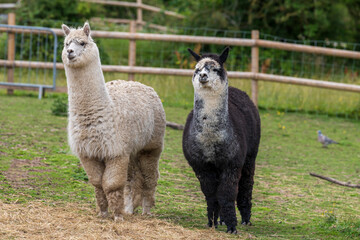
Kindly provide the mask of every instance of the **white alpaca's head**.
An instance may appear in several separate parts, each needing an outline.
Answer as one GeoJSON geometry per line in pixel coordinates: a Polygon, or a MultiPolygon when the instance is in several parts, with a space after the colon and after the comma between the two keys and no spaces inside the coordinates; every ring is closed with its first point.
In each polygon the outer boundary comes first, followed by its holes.
{"type": "Polygon", "coordinates": [[[70,28],[64,24],[61,25],[65,35],[64,46],[62,53],[62,60],[65,65],[72,68],[79,68],[89,64],[92,61],[98,61],[99,57],[99,52],[97,47],[90,34],[90,26],[88,22],[86,22],[82,28],[76,29],[70,28]]]}
{"type": "Polygon", "coordinates": [[[226,71],[223,65],[228,57],[229,48],[227,47],[220,55],[212,54],[204,54],[200,56],[194,52],[190,48],[188,50],[197,62],[192,80],[195,92],[197,95],[219,94],[223,93],[228,87],[228,83],[226,71]]]}

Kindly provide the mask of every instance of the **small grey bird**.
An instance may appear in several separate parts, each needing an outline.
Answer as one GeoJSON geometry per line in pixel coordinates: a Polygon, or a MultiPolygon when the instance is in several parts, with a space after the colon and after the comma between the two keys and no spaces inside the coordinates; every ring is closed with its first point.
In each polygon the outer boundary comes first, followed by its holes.
{"type": "Polygon", "coordinates": [[[335,141],[322,134],[322,133],[319,129],[318,132],[318,140],[321,144],[322,142],[323,147],[325,147],[326,149],[327,145],[332,144],[337,144],[339,143],[335,141]]]}

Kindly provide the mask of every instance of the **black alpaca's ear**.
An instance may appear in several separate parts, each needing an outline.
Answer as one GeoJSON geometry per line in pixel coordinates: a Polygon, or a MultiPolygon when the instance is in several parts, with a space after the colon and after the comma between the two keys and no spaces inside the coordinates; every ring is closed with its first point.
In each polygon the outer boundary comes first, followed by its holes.
{"type": "Polygon", "coordinates": [[[225,63],[227,59],[230,48],[228,47],[226,47],[223,51],[219,57],[220,61],[221,64],[225,63]]]}
{"type": "Polygon", "coordinates": [[[190,53],[194,58],[197,62],[201,59],[201,56],[200,56],[193,51],[189,48],[188,49],[188,50],[190,53]]]}

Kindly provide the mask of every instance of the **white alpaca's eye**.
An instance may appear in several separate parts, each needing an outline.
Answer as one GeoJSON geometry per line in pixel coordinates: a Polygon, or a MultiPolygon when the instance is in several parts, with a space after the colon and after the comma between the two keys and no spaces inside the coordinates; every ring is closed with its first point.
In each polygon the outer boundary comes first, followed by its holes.
{"type": "Polygon", "coordinates": [[[80,45],[83,46],[85,45],[85,42],[80,42],[80,45]]]}

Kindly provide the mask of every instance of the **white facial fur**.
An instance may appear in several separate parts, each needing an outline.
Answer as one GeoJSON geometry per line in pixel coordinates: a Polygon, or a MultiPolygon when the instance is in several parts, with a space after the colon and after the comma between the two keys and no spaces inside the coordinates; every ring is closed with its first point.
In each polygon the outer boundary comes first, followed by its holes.
{"type": "Polygon", "coordinates": [[[67,42],[65,47],[68,53],[68,59],[69,57],[73,58],[77,58],[76,57],[81,55],[81,54],[84,50],[84,45],[85,43],[80,39],[72,39],[68,44],[67,42]]]}
{"type": "Polygon", "coordinates": [[[227,85],[227,81],[221,81],[220,77],[216,71],[221,69],[221,68],[220,64],[210,58],[202,58],[197,64],[195,68],[195,72],[196,72],[193,77],[193,81],[192,81],[194,89],[197,94],[202,95],[204,94],[207,95],[207,93],[214,94],[218,94],[222,93],[224,89],[227,85]],[[201,75],[205,75],[203,74],[207,75],[207,78],[208,82],[204,83],[200,83],[201,75]]]}
{"type": "Polygon", "coordinates": [[[75,68],[84,66],[84,64],[88,64],[93,58],[94,60],[98,59],[98,50],[94,51],[91,51],[91,48],[97,48],[96,44],[93,41],[90,35],[90,31],[89,27],[85,24],[83,28],[77,29],[71,29],[63,25],[63,29],[66,36],[64,42],[64,47],[62,53],[62,57],[63,63],[71,67],[75,68]]]}

